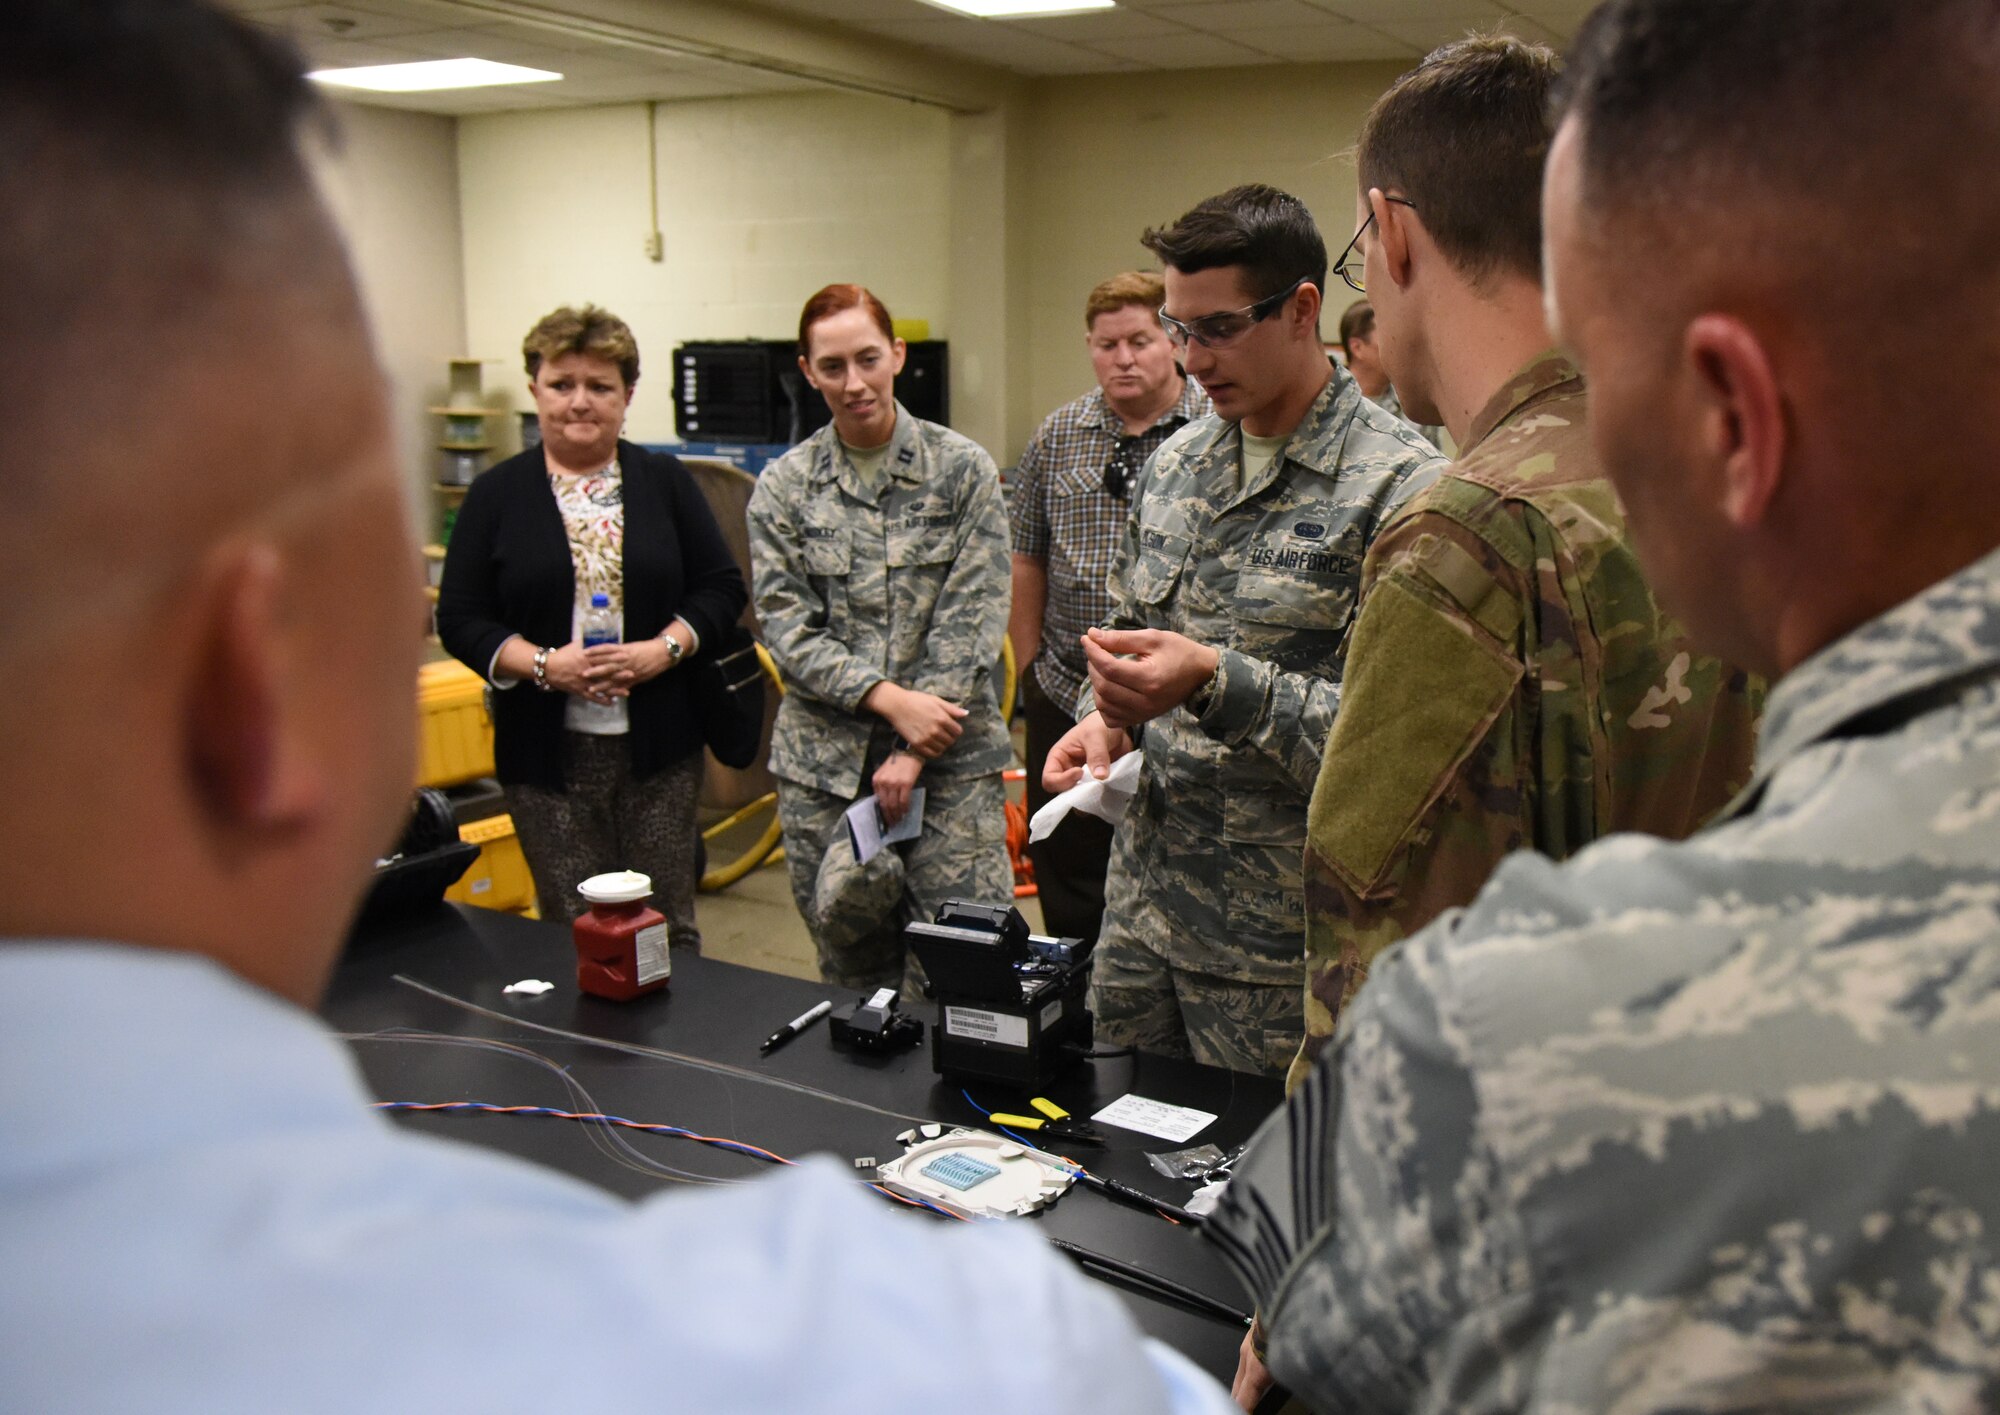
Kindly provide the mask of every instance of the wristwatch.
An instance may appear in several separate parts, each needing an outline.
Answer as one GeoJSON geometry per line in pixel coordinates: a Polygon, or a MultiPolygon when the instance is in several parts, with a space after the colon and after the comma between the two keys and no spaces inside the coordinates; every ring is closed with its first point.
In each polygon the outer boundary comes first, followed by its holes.
{"type": "Polygon", "coordinates": [[[664,630],[660,636],[665,643],[669,657],[669,668],[678,666],[684,657],[684,649],[679,640],[664,630]]]}

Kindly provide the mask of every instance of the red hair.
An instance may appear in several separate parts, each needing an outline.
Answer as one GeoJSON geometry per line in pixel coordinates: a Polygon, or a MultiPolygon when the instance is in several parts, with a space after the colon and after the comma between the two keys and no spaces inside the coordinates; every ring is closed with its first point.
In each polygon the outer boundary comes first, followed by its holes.
{"type": "Polygon", "coordinates": [[[802,357],[809,357],[809,333],[812,326],[822,320],[851,309],[859,308],[866,309],[883,335],[893,342],[895,337],[890,315],[880,299],[862,285],[844,283],[827,285],[813,295],[805,304],[799,323],[799,352],[802,357]]]}

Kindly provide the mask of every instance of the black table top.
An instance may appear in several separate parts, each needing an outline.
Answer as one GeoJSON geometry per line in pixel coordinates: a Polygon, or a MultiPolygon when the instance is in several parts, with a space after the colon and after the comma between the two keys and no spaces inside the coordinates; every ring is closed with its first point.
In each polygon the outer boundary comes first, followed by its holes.
{"type": "MultiPolygon", "coordinates": [[[[823,1022],[765,1058],[757,1048],[774,1030],[824,997],[843,1004],[846,992],[674,951],[669,990],[624,1004],[588,997],[575,987],[575,957],[566,926],[441,904],[396,922],[365,925],[351,942],[321,1011],[341,1031],[364,1034],[396,1029],[511,1044],[553,1061],[604,1113],[738,1139],[793,1158],[825,1152],[845,1163],[900,1154],[895,1136],[920,1120],[977,1125],[980,1114],[931,1068],[928,1033],[935,1008],[912,1009],[927,1025],[924,1046],[891,1057],[863,1056],[833,1048],[823,1022]],[[556,985],[540,997],[506,996],[505,985],[532,976],[556,985]]],[[[585,1108],[569,1083],[531,1058],[488,1047],[370,1039],[353,1045],[378,1099],[585,1108]]],[[[1281,1083],[1153,1055],[1088,1060],[1045,1093],[1081,1120],[1127,1092],[1219,1115],[1194,1141],[1232,1149],[1280,1102],[1281,1083]]],[[[1219,1257],[1195,1232],[1077,1186],[1049,1210],[1024,1220],[1075,1244],[1138,1265],[1241,1309],[1248,1300],[1219,1257]]],[[[404,1124],[532,1159],[633,1198],[673,1181],[609,1152],[599,1132],[553,1119],[403,1112],[404,1124]]],[[[1158,1298],[1122,1291],[1138,1324],[1227,1382],[1243,1331],[1158,1298]]],[[[1071,1152],[1093,1171],[1174,1203],[1185,1202],[1193,1186],[1158,1174],[1145,1158],[1183,1145],[1105,1126],[1107,1146],[1071,1152]]],[[[770,1168],[761,1161],[670,1138],[620,1131],[647,1159],[697,1176],[744,1179],[770,1168]]],[[[987,1085],[971,1096],[988,1109],[1022,1111],[1028,1095],[987,1085]]],[[[938,1221],[912,1211],[911,1222],[938,1221]]]]}

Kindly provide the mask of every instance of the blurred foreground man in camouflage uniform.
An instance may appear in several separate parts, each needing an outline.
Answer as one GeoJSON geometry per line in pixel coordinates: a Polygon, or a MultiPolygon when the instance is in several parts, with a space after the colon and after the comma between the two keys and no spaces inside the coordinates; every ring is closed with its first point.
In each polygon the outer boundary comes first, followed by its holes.
{"type": "Polygon", "coordinates": [[[1585,387],[1575,365],[1551,346],[1541,282],[1541,192],[1548,97],[1560,65],[1554,51],[1510,38],[1477,38],[1440,48],[1376,102],[1360,134],[1358,231],[1347,266],[1376,293],[1377,344],[1420,416],[1445,419],[1462,453],[1370,549],[1339,714],[1312,798],[1305,863],[1308,962],[1307,1045],[1292,1073],[1297,1082],[1380,950],[1473,897],[1507,853],[1526,846],[1559,860],[1617,829],[1682,839],[1724,806],[1749,778],[1762,685],[1698,652],[1655,602],[1642,574],[1616,497],[1588,443],[1585,387]]]}
{"type": "Polygon", "coordinates": [[[1621,0],[1593,14],[1573,51],[1544,197],[1554,326],[1590,376],[1590,425],[1659,595],[1712,650],[1774,676],[1753,783],[1717,824],[1683,844],[1614,836],[1562,866],[1523,852],[1478,897],[1383,958],[1310,1077],[1255,1141],[1211,1228],[1247,1276],[1268,1322],[1271,1369],[1317,1409],[1350,1411],[1977,1411],[2000,1400],[2000,512],[1992,464],[1954,440],[1894,435],[1904,411],[1890,385],[1852,379],[1851,329],[1892,325],[1898,354],[1978,426],[2000,423],[2000,183],[1964,158],[2000,150],[2000,10],[1989,0],[1621,0]]]}
{"type": "Polygon", "coordinates": [[[1282,1070],[1302,1043],[1302,858],[1307,800],[1337,705],[1340,665],[1364,553],[1379,527],[1442,467],[1435,451],[1399,420],[1364,400],[1351,377],[1326,359],[1317,331],[1327,252],[1308,211],[1292,196],[1251,185],[1210,199],[1144,241],[1166,265],[1163,323],[1216,408],[1168,440],[1149,461],[1110,579],[1115,608],[1108,625],[1085,636],[1089,681],[1077,702],[1078,725],[1049,752],[1044,783],[1058,791],[1141,745],[1143,781],[1114,844],[1092,992],[1101,1038],[1242,1070],[1282,1070]]]}

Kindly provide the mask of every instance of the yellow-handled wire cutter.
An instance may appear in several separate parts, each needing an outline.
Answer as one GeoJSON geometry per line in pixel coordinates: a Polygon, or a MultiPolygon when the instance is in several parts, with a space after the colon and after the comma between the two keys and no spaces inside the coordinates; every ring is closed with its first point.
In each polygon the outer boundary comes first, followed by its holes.
{"type": "Polygon", "coordinates": [[[1063,1138],[1079,1144],[1100,1145],[1105,1144],[1103,1135],[1088,1123],[1075,1120],[1068,1111],[1046,1098],[1036,1096],[1028,1103],[1039,1114],[1027,1115],[993,1111],[987,1118],[992,1124],[1046,1136],[1063,1138]]]}

